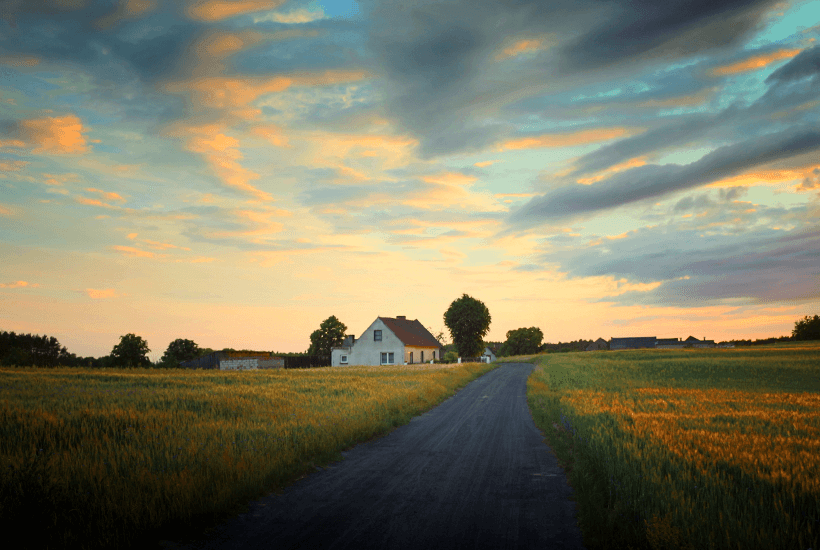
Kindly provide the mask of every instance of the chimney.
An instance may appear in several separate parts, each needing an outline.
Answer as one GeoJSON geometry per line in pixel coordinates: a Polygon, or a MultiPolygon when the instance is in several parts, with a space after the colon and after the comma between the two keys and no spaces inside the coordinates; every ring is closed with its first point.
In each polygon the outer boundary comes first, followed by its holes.
{"type": "Polygon", "coordinates": [[[404,320],[406,320],[406,316],[402,315],[401,316],[397,316],[397,319],[404,320]]]}
{"type": "Polygon", "coordinates": [[[343,343],[344,348],[345,347],[349,347],[351,346],[355,343],[355,339],[354,335],[345,335],[345,339],[343,343]]]}

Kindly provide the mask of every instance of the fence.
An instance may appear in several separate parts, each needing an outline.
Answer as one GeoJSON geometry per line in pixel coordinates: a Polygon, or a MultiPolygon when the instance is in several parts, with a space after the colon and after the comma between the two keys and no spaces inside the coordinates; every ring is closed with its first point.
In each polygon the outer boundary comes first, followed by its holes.
{"type": "Polygon", "coordinates": [[[284,368],[288,369],[297,368],[304,368],[327,367],[331,366],[331,357],[325,356],[318,356],[315,355],[311,356],[288,356],[284,357],[284,368]]]}

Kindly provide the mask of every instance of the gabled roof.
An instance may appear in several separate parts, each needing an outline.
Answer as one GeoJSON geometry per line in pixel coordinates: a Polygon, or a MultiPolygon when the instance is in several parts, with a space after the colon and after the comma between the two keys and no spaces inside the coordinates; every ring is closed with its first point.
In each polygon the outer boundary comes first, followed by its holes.
{"type": "Polygon", "coordinates": [[[417,319],[412,321],[405,319],[396,318],[378,317],[405,345],[424,347],[431,347],[440,348],[441,344],[436,339],[417,319]]]}

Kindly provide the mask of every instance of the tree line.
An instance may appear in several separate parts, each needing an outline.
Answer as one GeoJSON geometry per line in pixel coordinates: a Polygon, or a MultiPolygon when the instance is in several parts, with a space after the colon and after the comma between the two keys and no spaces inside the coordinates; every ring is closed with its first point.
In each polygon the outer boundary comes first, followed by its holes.
{"type": "MultiPolygon", "coordinates": [[[[311,345],[305,353],[281,352],[263,352],[247,350],[201,348],[191,339],[176,339],[170,343],[159,361],[152,363],[148,357],[150,350],[146,341],[132,332],[122,336],[109,355],[100,358],[78,356],[67,351],[55,337],[0,331],[0,365],[50,367],[60,366],[102,368],[111,367],[140,367],[177,368],[182,362],[194,359],[219,351],[235,354],[252,354],[269,353],[274,356],[297,356],[312,355],[328,357],[332,347],[342,346],[347,326],[335,316],[330,316],[310,336],[311,345]]],[[[443,330],[435,335],[445,352],[443,362],[454,362],[459,357],[479,357],[487,346],[498,356],[529,355],[540,353],[583,351],[593,340],[581,340],[555,344],[543,342],[543,333],[539,327],[525,327],[508,331],[504,342],[490,342],[483,339],[488,331],[491,319],[489,311],[481,301],[464,294],[453,302],[443,316],[453,342],[445,345],[443,330]]],[[[797,321],[791,335],[760,340],[730,340],[735,345],[755,345],[787,341],[820,340],[820,315],[806,316],[797,321]]]]}

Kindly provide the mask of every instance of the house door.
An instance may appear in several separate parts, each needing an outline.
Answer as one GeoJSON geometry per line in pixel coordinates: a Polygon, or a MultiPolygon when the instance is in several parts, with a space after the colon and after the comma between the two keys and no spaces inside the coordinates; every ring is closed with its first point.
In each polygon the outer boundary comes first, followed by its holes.
{"type": "Polygon", "coordinates": [[[424,363],[424,353],[422,349],[420,352],[420,362],[423,363],[424,363]]]}
{"type": "Polygon", "coordinates": [[[412,364],[413,362],[413,352],[410,352],[409,355],[409,363],[412,364]]]}

